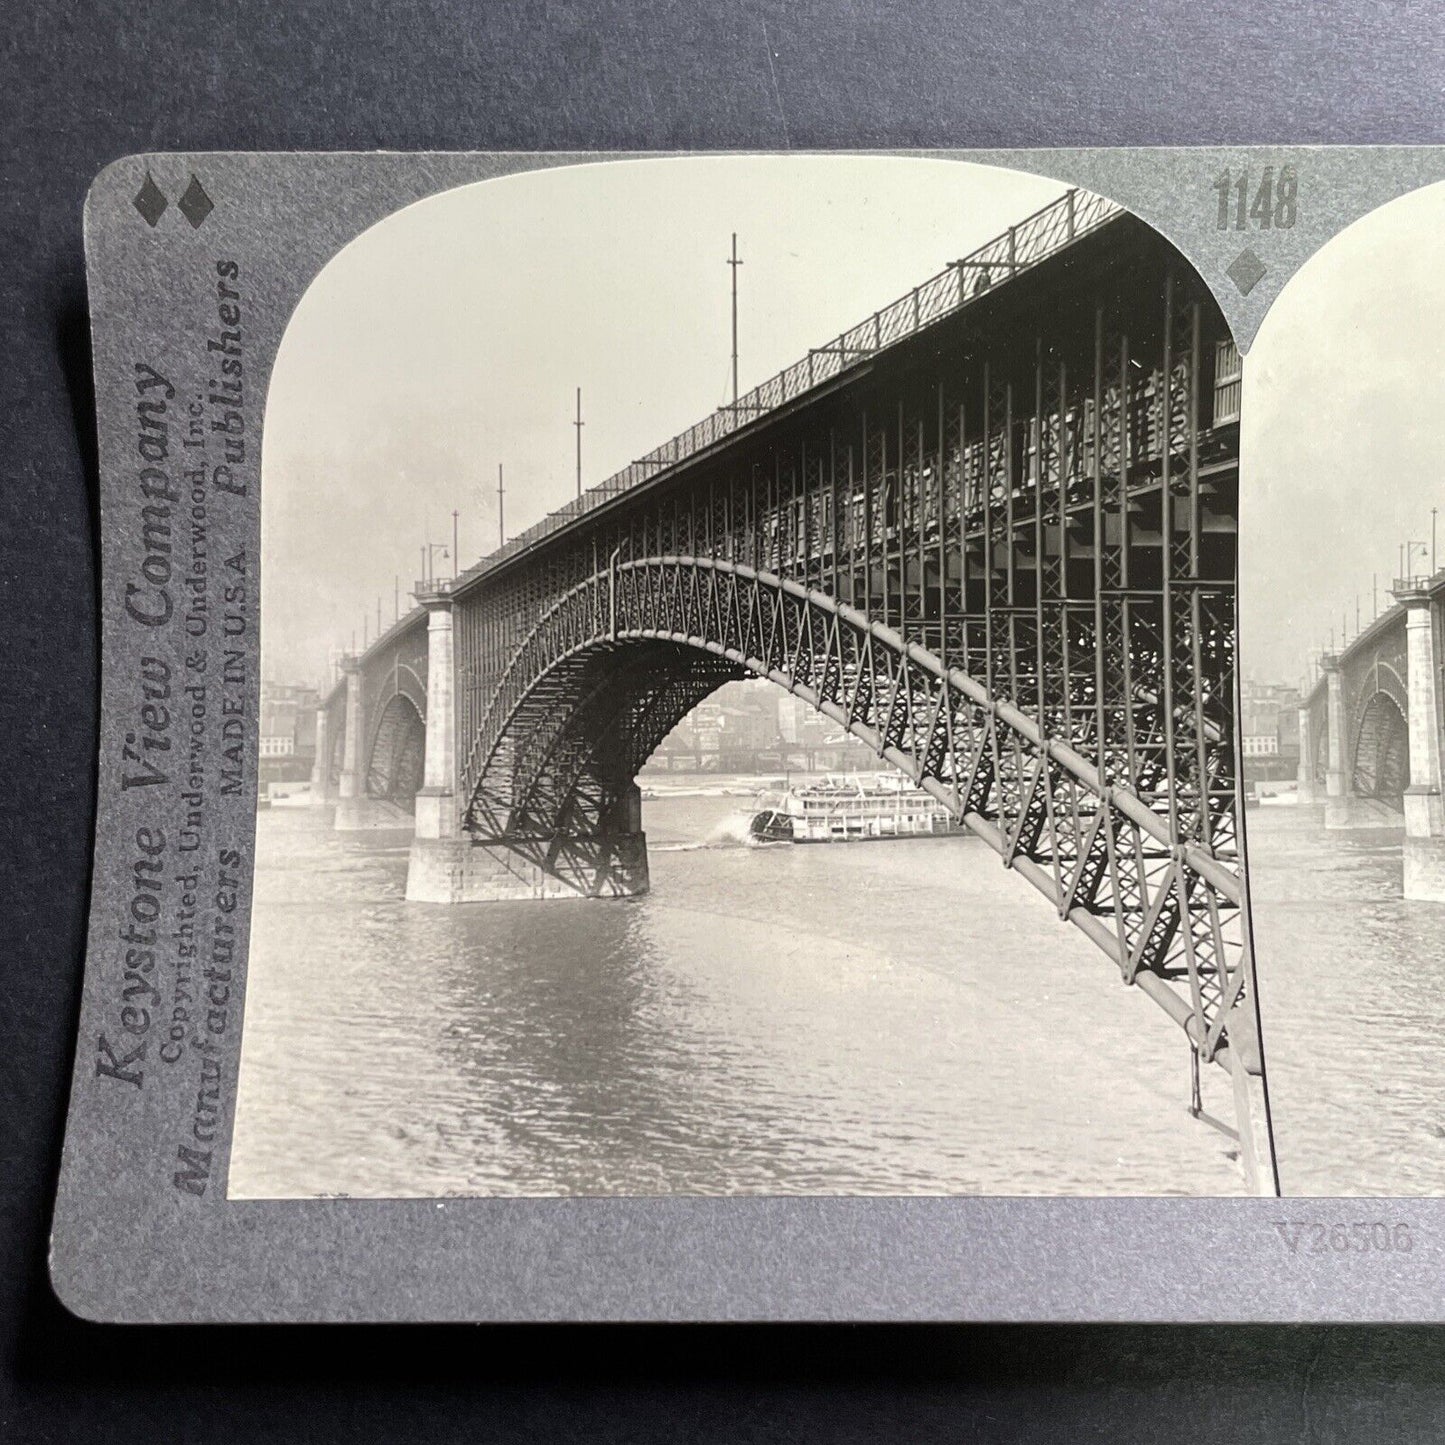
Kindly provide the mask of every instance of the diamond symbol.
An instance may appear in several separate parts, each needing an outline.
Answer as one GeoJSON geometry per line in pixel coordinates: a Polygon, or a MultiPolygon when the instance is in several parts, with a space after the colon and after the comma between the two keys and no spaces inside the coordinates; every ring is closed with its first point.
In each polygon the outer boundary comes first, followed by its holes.
{"type": "Polygon", "coordinates": [[[1242,295],[1247,295],[1267,273],[1267,267],[1251,248],[1246,248],[1231,264],[1226,273],[1235,283],[1242,295]]]}
{"type": "Polygon", "coordinates": [[[133,203],[148,225],[154,228],[168,205],[167,199],[155,182],[149,171],[147,170],[143,186],[134,198],[133,203]]]}
{"type": "Polygon", "coordinates": [[[193,228],[198,228],[215,207],[213,203],[194,172],[188,185],[177,205],[193,228]]]}

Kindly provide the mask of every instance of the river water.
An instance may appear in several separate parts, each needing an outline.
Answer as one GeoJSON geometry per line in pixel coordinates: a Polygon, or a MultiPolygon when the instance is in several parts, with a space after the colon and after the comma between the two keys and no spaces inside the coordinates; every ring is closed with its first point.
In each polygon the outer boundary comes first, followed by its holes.
{"type": "MultiPolygon", "coordinates": [[[[1178,1029],[981,843],[967,836],[815,846],[744,846],[746,797],[678,794],[645,802],[653,891],[642,899],[434,906],[403,902],[408,839],[395,834],[336,836],[319,808],[276,808],[260,813],[243,1053],[229,1183],[232,1197],[682,1194],[1210,1194],[1243,1192],[1231,1142],[1187,1114],[1187,1052],[1178,1029]]],[[[1208,1079],[1214,1112],[1228,1112],[1223,1076],[1208,1079]]]]}
{"type": "Polygon", "coordinates": [[[1404,901],[1401,880],[1401,831],[1325,832],[1316,811],[1277,806],[1252,810],[1247,817],[1252,910],[1271,1109],[1283,1193],[1296,1194],[1445,1195],[1445,905],[1404,901]]]}

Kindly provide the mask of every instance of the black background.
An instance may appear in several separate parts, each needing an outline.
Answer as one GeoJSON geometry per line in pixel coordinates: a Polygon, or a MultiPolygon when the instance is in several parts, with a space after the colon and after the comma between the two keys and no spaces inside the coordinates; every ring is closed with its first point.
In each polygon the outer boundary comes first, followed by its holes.
{"type": "Polygon", "coordinates": [[[1074,1327],[108,1328],[77,1323],[52,1299],[44,1254],[73,1043],[88,885],[96,740],[95,482],[81,238],[81,198],[101,165],[131,151],[181,149],[458,149],[1445,142],[1441,16],[1434,3],[1042,3],[626,3],[290,3],[256,0],[81,5],[0,5],[0,983],[0,1441],[98,1440],[802,1440],[1438,1439],[1445,1436],[1445,1334],[1431,1329],[1074,1327]]]}

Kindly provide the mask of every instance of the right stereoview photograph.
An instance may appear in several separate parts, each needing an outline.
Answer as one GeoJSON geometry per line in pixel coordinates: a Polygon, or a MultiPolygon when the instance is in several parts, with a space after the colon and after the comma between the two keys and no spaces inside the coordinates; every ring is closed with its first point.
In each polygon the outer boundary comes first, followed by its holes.
{"type": "Polygon", "coordinates": [[[1335,237],[1292,278],[1268,314],[1245,363],[1241,437],[1240,634],[1243,766],[1250,904],[1280,1186],[1284,1195],[1445,1194],[1445,813],[1442,809],[1442,647],[1445,630],[1445,403],[1441,382],[1445,296],[1437,239],[1445,229],[1445,185],[1434,185],[1380,208],[1335,237]]]}

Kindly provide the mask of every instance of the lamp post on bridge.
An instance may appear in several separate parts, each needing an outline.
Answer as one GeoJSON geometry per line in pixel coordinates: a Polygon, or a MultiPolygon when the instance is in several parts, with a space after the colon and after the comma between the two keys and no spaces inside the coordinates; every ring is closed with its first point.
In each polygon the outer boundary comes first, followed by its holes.
{"type": "Polygon", "coordinates": [[[499,547],[505,544],[504,502],[505,492],[504,484],[503,463],[498,463],[498,484],[497,488],[498,504],[499,547]]]}

